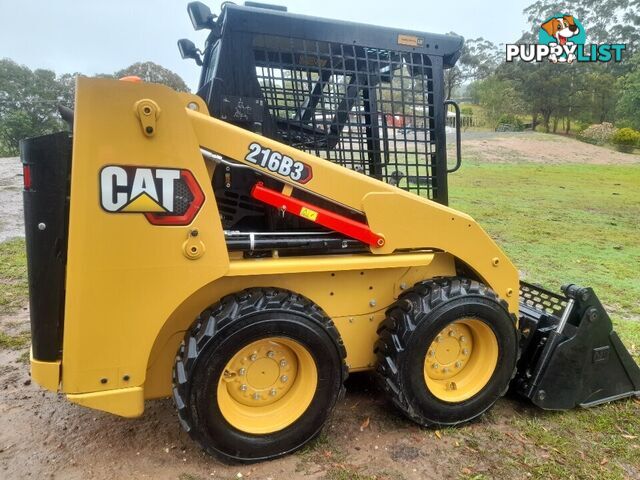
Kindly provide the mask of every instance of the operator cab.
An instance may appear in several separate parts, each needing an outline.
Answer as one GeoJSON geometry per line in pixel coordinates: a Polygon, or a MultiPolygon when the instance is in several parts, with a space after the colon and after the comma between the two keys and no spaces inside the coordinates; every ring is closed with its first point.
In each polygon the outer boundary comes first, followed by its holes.
{"type": "MultiPolygon", "coordinates": [[[[204,99],[212,116],[447,205],[446,102],[444,96],[444,69],[451,68],[459,57],[463,42],[461,37],[408,31],[291,14],[285,8],[248,2],[243,6],[224,2],[219,18],[200,2],[191,2],[188,9],[194,28],[211,30],[201,53],[190,40],[179,40],[182,58],[192,58],[203,65],[197,94],[204,99]]],[[[255,227],[247,217],[264,218],[264,213],[250,210],[258,207],[247,199],[247,186],[256,179],[247,179],[245,173],[233,172],[232,182],[219,173],[214,178],[214,189],[220,205],[229,205],[224,228],[255,227]]]]}

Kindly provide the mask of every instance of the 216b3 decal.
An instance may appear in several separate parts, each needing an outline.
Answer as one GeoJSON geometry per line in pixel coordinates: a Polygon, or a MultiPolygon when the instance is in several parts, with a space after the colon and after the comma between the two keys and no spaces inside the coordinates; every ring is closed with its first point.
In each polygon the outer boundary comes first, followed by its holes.
{"type": "Polygon", "coordinates": [[[303,184],[308,182],[312,177],[312,171],[311,167],[302,162],[294,160],[288,156],[264,147],[257,143],[251,143],[249,146],[249,152],[244,159],[277,174],[288,177],[292,180],[303,184]]]}
{"type": "Polygon", "coordinates": [[[191,223],[204,202],[204,194],[190,171],[182,169],[108,165],[102,168],[100,175],[100,202],[103,209],[111,213],[143,213],[149,222],[155,225],[187,225],[191,223]]]}

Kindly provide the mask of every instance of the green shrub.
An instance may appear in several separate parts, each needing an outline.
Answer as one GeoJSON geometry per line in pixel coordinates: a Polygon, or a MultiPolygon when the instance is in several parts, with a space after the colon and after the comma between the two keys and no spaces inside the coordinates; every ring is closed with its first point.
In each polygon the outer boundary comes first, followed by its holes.
{"type": "Polygon", "coordinates": [[[613,124],[606,122],[599,124],[595,124],[590,126],[578,134],[577,138],[588,143],[599,145],[603,145],[610,142],[613,136],[617,131],[613,124]]]}
{"type": "Polygon", "coordinates": [[[618,151],[630,153],[633,152],[634,148],[639,144],[640,140],[640,132],[637,131],[631,128],[621,128],[612,136],[611,141],[615,146],[618,151]]]}
{"type": "Polygon", "coordinates": [[[521,131],[524,129],[524,125],[522,121],[515,115],[511,114],[502,114],[498,119],[496,126],[497,127],[508,125],[512,127],[511,130],[514,131],[521,131]]]}
{"type": "Polygon", "coordinates": [[[460,107],[461,113],[463,115],[473,116],[473,108],[469,106],[462,106],[464,107],[460,107]]]}
{"type": "Polygon", "coordinates": [[[586,123],[578,121],[571,123],[571,132],[577,135],[581,135],[586,129],[589,125],[586,123]]]}

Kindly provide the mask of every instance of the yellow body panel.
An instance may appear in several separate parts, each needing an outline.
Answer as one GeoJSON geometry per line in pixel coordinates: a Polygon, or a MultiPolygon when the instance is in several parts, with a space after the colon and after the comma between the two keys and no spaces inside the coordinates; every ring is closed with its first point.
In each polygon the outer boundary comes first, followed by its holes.
{"type": "MultiPolygon", "coordinates": [[[[175,92],[160,85],[80,78],[77,85],[71,189],[61,389],[74,402],[126,416],[142,414],[142,399],[170,395],[172,366],[180,341],[198,313],[225,295],[253,286],[288,288],[317,303],[334,321],[344,341],[351,371],[372,368],[374,334],[387,308],[403,290],[418,281],[441,275],[454,275],[461,267],[494,289],[507,302],[512,313],[517,314],[518,273],[506,256],[470,216],[208,116],[205,106],[199,97],[175,92]],[[229,258],[210,181],[215,165],[202,159],[201,147],[247,165],[286,183],[284,190],[303,189],[364,213],[372,230],[386,239],[385,245],[365,254],[255,259],[229,258]],[[109,213],[100,207],[99,171],[109,165],[188,169],[204,193],[205,201],[192,223],[185,226],[153,226],[142,213],[109,213]],[[258,142],[313,167],[313,176],[304,186],[245,161],[249,143],[258,142]],[[140,105],[153,105],[153,134],[144,131],[150,120],[141,118],[140,105]]],[[[52,385],[54,374],[42,374],[42,384],[52,385]]]]}
{"type": "Polygon", "coordinates": [[[131,418],[139,417],[144,412],[144,396],[142,387],[130,387],[83,394],[68,394],[67,399],[72,402],[87,407],[119,415],[120,416],[131,418]]]}
{"type": "Polygon", "coordinates": [[[60,379],[61,361],[56,361],[52,362],[35,360],[30,352],[31,374],[31,379],[47,390],[54,392],[58,391],[60,383],[60,379]]]}

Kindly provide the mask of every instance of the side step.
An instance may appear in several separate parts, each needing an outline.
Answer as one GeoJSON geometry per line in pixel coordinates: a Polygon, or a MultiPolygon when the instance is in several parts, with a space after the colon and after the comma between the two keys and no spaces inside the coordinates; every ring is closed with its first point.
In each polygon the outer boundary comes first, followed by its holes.
{"type": "Polygon", "coordinates": [[[520,309],[521,355],[516,376],[511,385],[512,391],[531,400],[536,405],[547,410],[567,410],[576,406],[589,407],[627,397],[640,395],[640,369],[613,330],[612,322],[592,289],[571,285],[562,286],[562,296],[533,285],[521,282],[520,289],[520,309]]]}

